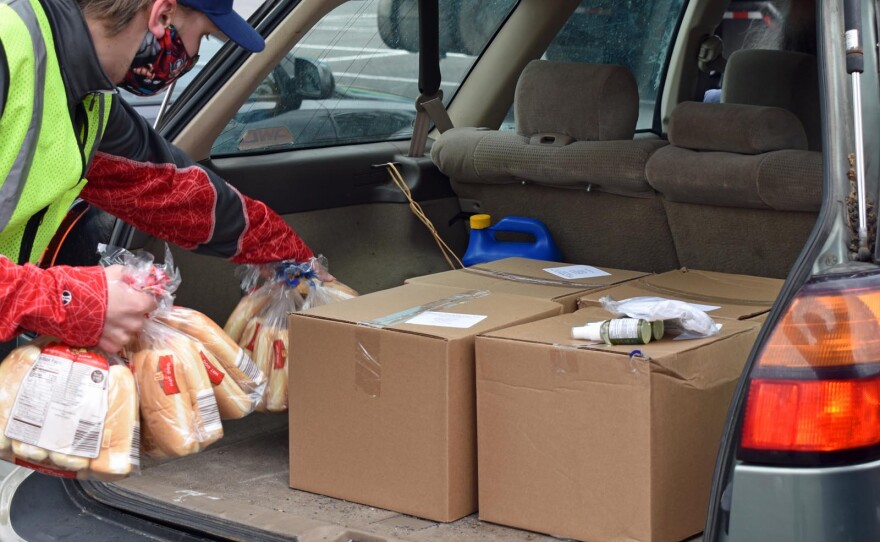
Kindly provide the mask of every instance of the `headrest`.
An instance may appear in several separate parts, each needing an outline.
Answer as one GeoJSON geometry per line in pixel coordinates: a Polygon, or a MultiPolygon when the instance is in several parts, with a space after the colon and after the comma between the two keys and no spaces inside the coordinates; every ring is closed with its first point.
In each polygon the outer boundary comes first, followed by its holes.
{"type": "Polygon", "coordinates": [[[758,154],[784,149],[807,150],[807,138],[802,124],[794,114],[782,108],[720,103],[682,102],[673,110],[668,127],[668,139],[673,146],[696,150],[729,152],[744,154],[758,154]]]}
{"type": "Polygon", "coordinates": [[[742,49],[733,53],[728,60],[723,79],[721,99],[722,103],[730,103],[777,107],[791,111],[799,118],[807,134],[810,150],[821,150],[821,130],[818,67],[816,56],[792,51],[757,49],[742,49]]]}
{"type": "Polygon", "coordinates": [[[529,63],[521,74],[516,88],[515,103],[515,114],[517,133],[527,137],[542,133],[562,134],[581,141],[600,141],[632,139],[638,117],[639,102],[637,85],[631,73],[623,66],[574,63],[536,60],[529,63]]]}

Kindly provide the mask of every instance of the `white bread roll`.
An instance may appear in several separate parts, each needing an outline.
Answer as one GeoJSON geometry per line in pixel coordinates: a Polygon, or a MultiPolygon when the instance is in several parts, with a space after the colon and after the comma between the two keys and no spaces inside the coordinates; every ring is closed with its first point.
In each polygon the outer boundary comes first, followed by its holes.
{"type": "Polygon", "coordinates": [[[154,349],[142,349],[134,353],[131,359],[140,399],[141,425],[144,450],[154,457],[180,457],[198,452],[200,448],[199,437],[195,426],[194,399],[187,382],[186,375],[174,351],[162,347],[154,349]],[[167,373],[163,374],[163,365],[167,373]]]}
{"type": "Polygon", "coordinates": [[[265,326],[258,332],[255,348],[255,358],[268,366],[269,380],[265,394],[264,409],[269,412],[285,412],[288,408],[288,331],[286,327],[282,328],[275,326],[265,326]]]}
{"type": "Polygon", "coordinates": [[[5,430],[19,389],[27,373],[39,357],[41,350],[39,346],[31,344],[15,348],[0,364],[0,455],[10,460],[11,456],[12,441],[5,436],[5,430]]]}
{"type": "Polygon", "coordinates": [[[184,374],[189,388],[195,422],[195,426],[201,444],[200,448],[204,448],[222,438],[223,430],[218,407],[211,382],[206,369],[198,353],[195,342],[189,337],[180,333],[176,333],[167,341],[166,346],[175,352],[180,362],[180,367],[184,374]]]}
{"type": "Polygon", "coordinates": [[[182,307],[174,307],[160,317],[161,321],[197,340],[197,347],[214,386],[218,404],[223,419],[233,419],[242,417],[253,411],[262,394],[262,389],[266,381],[266,374],[257,371],[249,355],[221,328],[212,320],[200,312],[182,307]],[[220,378],[217,372],[230,376],[220,378]]]}
{"type": "Polygon", "coordinates": [[[268,302],[270,298],[268,294],[268,287],[264,286],[241,298],[238,304],[228,318],[223,328],[226,333],[234,342],[239,343],[244,335],[245,328],[262,310],[268,302]]]}
{"type": "Polygon", "coordinates": [[[134,376],[126,365],[112,365],[109,371],[108,410],[105,422],[102,445],[97,458],[91,460],[89,467],[94,477],[103,481],[114,481],[125,477],[131,473],[132,469],[131,459],[135,428],[139,423],[138,396],[134,376]]]}

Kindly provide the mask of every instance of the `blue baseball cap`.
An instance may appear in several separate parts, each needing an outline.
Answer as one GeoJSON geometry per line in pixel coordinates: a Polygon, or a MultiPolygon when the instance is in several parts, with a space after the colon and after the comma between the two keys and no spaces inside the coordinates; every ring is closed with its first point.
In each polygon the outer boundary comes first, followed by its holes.
{"type": "Polygon", "coordinates": [[[265,45],[263,38],[250,24],[233,10],[233,0],[179,0],[180,4],[204,13],[229,39],[250,52],[259,52],[263,50],[265,45]]]}

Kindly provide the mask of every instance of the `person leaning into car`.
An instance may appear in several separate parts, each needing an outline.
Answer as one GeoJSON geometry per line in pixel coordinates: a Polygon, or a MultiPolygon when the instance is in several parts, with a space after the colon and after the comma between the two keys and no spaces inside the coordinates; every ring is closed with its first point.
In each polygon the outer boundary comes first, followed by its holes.
{"type": "Polygon", "coordinates": [[[253,53],[264,49],[263,38],[232,9],[232,0],[77,0],[0,0],[0,168],[3,180],[0,193],[0,340],[9,341],[24,330],[55,336],[72,346],[96,346],[108,352],[117,352],[142,328],[144,316],[156,306],[152,295],[136,291],[122,281],[122,267],[58,267],[45,270],[35,266],[76,196],[81,198],[141,230],[196,252],[223,257],[239,263],[259,263],[291,259],[304,261],[314,254],[280,217],[263,203],[247,198],[159,135],[114,92],[117,85],[140,94],[153,94],[165,88],[194,65],[202,38],[218,32],[253,53]]]}

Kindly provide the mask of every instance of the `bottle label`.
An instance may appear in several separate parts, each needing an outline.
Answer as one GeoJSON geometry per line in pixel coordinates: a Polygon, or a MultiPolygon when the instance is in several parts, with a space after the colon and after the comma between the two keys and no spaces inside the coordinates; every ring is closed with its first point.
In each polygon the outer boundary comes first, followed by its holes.
{"type": "Polygon", "coordinates": [[[612,344],[645,344],[646,342],[643,332],[642,320],[631,318],[610,319],[608,327],[608,341],[612,344]]]}

